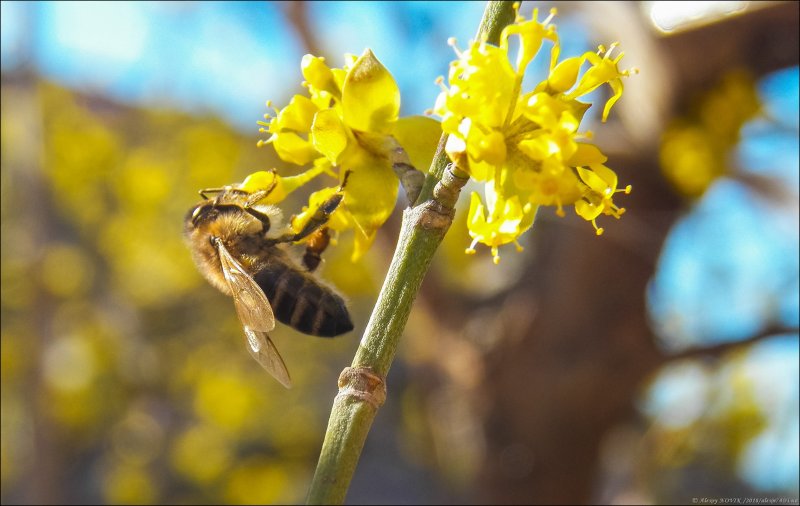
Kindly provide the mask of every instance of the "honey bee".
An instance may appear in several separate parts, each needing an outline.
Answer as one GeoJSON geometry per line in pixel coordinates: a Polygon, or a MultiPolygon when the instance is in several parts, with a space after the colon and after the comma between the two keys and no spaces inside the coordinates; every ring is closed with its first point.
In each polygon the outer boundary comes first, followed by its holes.
{"type": "Polygon", "coordinates": [[[313,274],[329,241],[327,221],[342,200],[347,173],[339,191],[322,204],[302,230],[296,233],[280,226],[282,213],[276,206],[257,204],[275,188],[275,181],[270,187],[252,193],[232,186],[199,191],[203,199],[186,213],[184,232],[198,269],[213,286],[232,298],[246,337],[248,350],[258,363],[288,389],[292,384],[286,365],[268,334],[275,327],[275,318],[303,333],[324,337],[332,337],[351,331],[353,324],[344,300],[336,291],[313,274]],[[293,259],[287,246],[308,237],[305,254],[300,263],[293,259]],[[205,195],[217,194],[213,199],[205,195]]]}

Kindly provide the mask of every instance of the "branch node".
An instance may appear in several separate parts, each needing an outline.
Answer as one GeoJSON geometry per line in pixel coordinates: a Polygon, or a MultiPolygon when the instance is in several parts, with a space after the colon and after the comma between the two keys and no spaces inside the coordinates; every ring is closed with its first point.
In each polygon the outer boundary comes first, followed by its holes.
{"type": "Polygon", "coordinates": [[[405,190],[410,206],[416,201],[421,191],[425,179],[425,175],[414,167],[407,153],[401,145],[392,136],[388,136],[385,142],[388,148],[390,161],[392,165],[393,170],[398,177],[404,190],[405,190]]]}
{"type": "Polygon", "coordinates": [[[341,373],[338,380],[339,391],[336,397],[339,398],[351,397],[365,402],[371,406],[377,411],[384,402],[386,398],[386,388],[385,379],[381,376],[375,373],[371,367],[347,367],[341,373]]]}
{"type": "Polygon", "coordinates": [[[460,193],[461,189],[469,179],[469,175],[464,173],[456,168],[454,164],[450,163],[445,169],[442,175],[441,181],[437,183],[433,191],[434,199],[444,207],[449,209],[453,209],[460,193]]]}

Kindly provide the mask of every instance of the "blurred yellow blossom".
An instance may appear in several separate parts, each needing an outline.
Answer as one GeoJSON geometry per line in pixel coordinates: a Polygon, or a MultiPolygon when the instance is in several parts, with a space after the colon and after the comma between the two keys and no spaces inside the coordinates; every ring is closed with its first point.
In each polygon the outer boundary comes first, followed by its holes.
{"type": "Polygon", "coordinates": [[[586,110],[592,105],[577,100],[604,84],[610,85],[612,95],[605,104],[601,120],[606,121],[611,108],[623,92],[622,77],[627,77],[632,71],[618,69],[623,53],[612,54],[617,44],[558,62],[560,47],[556,26],[551,22],[556,12],[554,8],[543,22],[538,21],[538,9],[534,9],[531,20],[518,14],[515,22],[504,29],[498,46],[489,45],[485,40],[472,41],[466,50],[457,49],[454,39],[449,41],[459,58],[451,63],[447,86],[439,79],[442,90],[432,111],[442,118],[442,130],[449,134],[446,150],[451,159],[476,180],[485,183],[485,207],[478,193],[472,195],[468,224],[473,243],[466,251],[473,252],[476,244],[481,243],[491,247],[495,262],[499,261],[498,246],[513,243],[532,225],[538,206],[556,206],[558,216],[564,216],[562,206],[574,204],[577,214],[593,224],[598,234],[602,233],[595,220],[601,213],[619,218],[625,210],[613,204],[612,196],[620,191],[630,192],[630,186],[617,191],[617,178],[613,171],[604,165],[607,159],[597,147],[587,141],[592,134],[578,132],[586,110]],[[549,75],[529,92],[523,92],[522,83],[527,67],[546,41],[552,46],[549,75]],[[518,36],[519,47],[513,65],[509,49],[510,36],[518,36]],[[588,62],[589,68],[581,75],[581,67],[588,62]]]}
{"type": "Polygon", "coordinates": [[[749,121],[761,113],[761,105],[753,76],[747,70],[735,69],[724,75],[719,82],[696,100],[687,115],[673,119],[662,134],[659,154],[661,169],[665,176],[681,195],[692,198],[700,197],[710,185],[729,170],[728,152],[739,142],[741,128],[749,121]]]}

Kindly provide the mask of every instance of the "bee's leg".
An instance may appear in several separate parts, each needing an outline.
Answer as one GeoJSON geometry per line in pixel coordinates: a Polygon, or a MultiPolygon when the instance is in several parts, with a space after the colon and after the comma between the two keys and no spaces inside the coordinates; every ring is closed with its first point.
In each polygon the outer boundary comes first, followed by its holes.
{"type": "Polygon", "coordinates": [[[296,233],[288,233],[272,239],[269,241],[275,244],[285,242],[295,242],[303,239],[317,231],[327,223],[331,215],[336,209],[343,198],[343,194],[337,193],[321,204],[316,210],[314,214],[300,231],[296,233]]]}
{"type": "MultiPolygon", "coordinates": [[[[274,178],[270,186],[264,189],[256,191],[249,195],[246,201],[242,207],[246,212],[260,221],[263,225],[263,229],[265,232],[269,230],[271,226],[271,222],[268,215],[253,208],[256,203],[265,198],[273,191],[277,184],[277,178],[274,178]]],[[[275,172],[273,168],[273,173],[275,172]]]]}
{"type": "Polygon", "coordinates": [[[271,226],[271,222],[269,216],[257,210],[250,207],[245,207],[244,210],[249,214],[257,219],[262,223],[263,227],[263,231],[265,232],[269,230],[271,226]]]}
{"type": "Polygon", "coordinates": [[[319,206],[316,210],[314,214],[305,225],[301,231],[294,233],[285,234],[276,238],[272,239],[273,244],[284,242],[295,242],[303,239],[310,235],[325,225],[329,220],[331,215],[340,204],[344,196],[342,192],[351,171],[347,171],[337,193],[333,195],[319,206]]]}
{"type": "Polygon", "coordinates": [[[226,188],[209,188],[207,189],[203,189],[198,192],[201,197],[206,200],[209,200],[210,197],[206,196],[206,193],[220,193],[226,190],[224,189],[226,188]]]}
{"type": "Polygon", "coordinates": [[[302,260],[304,266],[311,272],[317,268],[321,262],[321,254],[327,247],[330,241],[329,231],[328,227],[322,227],[313,233],[310,237],[304,254],[302,260]]]}

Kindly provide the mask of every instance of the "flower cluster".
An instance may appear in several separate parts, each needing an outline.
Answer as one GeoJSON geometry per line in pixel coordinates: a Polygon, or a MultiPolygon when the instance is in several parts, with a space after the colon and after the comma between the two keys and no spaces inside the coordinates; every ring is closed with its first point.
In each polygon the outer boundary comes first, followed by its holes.
{"type": "Polygon", "coordinates": [[[417,128],[420,121],[425,122],[420,130],[431,131],[430,124],[434,124],[436,136],[440,133],[438,123],[429,118],[415,117],[399,119],[400,99],[399,90],[392,76],[368,48],[361,56],[347,55],[344,69],[329,68],[323,58],[305,55],[300,63],[308,96],[296,94],[286,106],[265,117],[261,131],[271,135],[265,140],[259,141],[259,145],[271,144],[281,159],[292,164],[312,167],[298,176],[282,177],[272,172],[256,172],[242,184],[243,189],[250,191],[275,185],[265,203],[278,203],[290,192],[322,174],[335,178],[335,183],[311,195],[308,206],[290,221],[292,228],[299,232],[313,215],[318,206],[338,190],[345,173],[349,173],[342,203],[331,217],[328,225],[335,233],[350,229],[355,231],[353,260],[359,258],[372,244],[377,230],[391,214],[398,194],[399,182],[393,170],[388,151],[397,144],[394,135],[417,128]]]}
{"type": "Polygon", "coordinates": [[[517,15],[516,21],[502,31],[499,47],[489,44],[484,40],[474,41],[463,51],[455,47],[455,40],[450,41],[459,58],[450,65],[447,87],[439,80],[442,90],[432,111],[442,117],[442,130],[449,134],[446,150],[451,159],[474,179],[484,183],[485,204],[478,193],[472,193],[467,225],[474,243],[466,251],[473,254],[476,243],[483,243],[491,248],[495,263],[499,262],[498,247],[512,242],[520,249],[517,239],[532,225],[539,206],[555,206],[558,216],[564,216],[563,206],[571,204],[579,216],[592,223],[599,236],[603,231],[595,221],[602,214],[619,218],[625,211],[613,203],[613,196],[618,192],[630,193],[631,186],[619,189],[616,173],[605,165],[607,158],[596,146],[586,141],[592,134],[577,131],[590,104],[577,99],[607,83],[613,93],[603,106],[602,121],[606,120],[612,106],[621,96],[623,89],[621,78],[629,75],[630,71],[617,68],[623,53],[615,53],[616,43],[605,49],[558,61],[560,46],[556,28],[551,22],[555,10],[542,22],[538,22],[538,10],[534,9],[532,19],[517,15]],[[549,75],[530,91],[523,92],[522,84],[526,69],[546,40],[552,45],[549,75]],[[515,62],[510,62],[509,39],[515,35],[519,41],[515,62]],[[588,61],[589,67],[581,74],[581,69],[588,61]]]}

